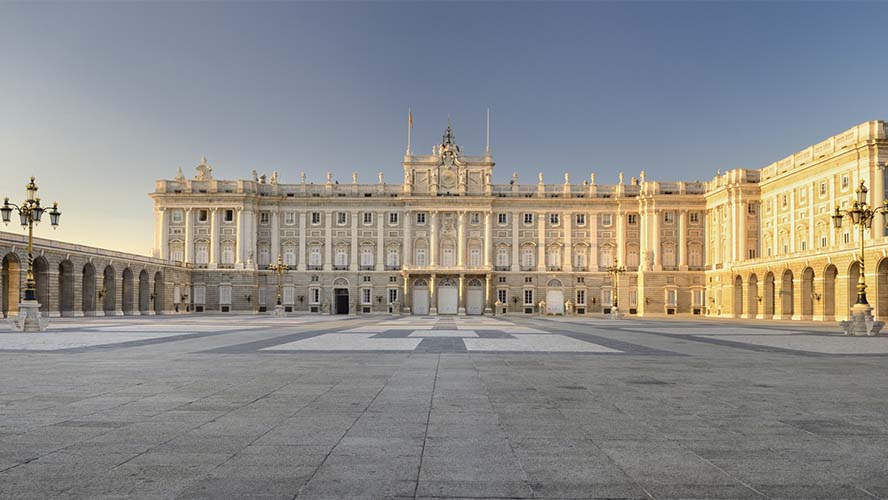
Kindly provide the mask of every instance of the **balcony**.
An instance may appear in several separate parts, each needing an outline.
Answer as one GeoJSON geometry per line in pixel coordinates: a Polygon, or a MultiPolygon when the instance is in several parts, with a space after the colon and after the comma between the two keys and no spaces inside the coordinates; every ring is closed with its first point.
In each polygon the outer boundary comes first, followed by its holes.
{"type": "Polygon", "coordinates": [[[401,269],[400,265],[386,265],[385,268],[386,271],[397,271],[401,270],[401,269]]]}
{"type": "Polygon", "coordinates": [[[561,266],[547,266],[547,270],[551,272],[560,272],[561,270],[561,266]]]}
{"type": "Polygon", "coordinates": [[[324,268],[323,267],[322,265],[308,265],[307,268],[307,270],[312,271],[320,271],[324,268]]]}
{"type": "Polygon", "coordinates": [[[587,270],[586,266],[574,266],[573,270],[576,272],[586,272],[587,270]]]}
{"type": "Polygon", "coordinates": [[[373,265],[363,265],[359,266],[359,268],[360,271],[371,271],[375,269],[375,266],[373,265]]]}
{"type": "Polygon", "coordinates": [[[347,271],[349,268],[349,266],[347,265],[334,265],[333,268],[334,271],[347,271]]]}
{"type": "Polygon", "coordinates": [[[510,270],[510,266],[506,266],[508,265],[504,266],[495,266],[494,269],[496,271],[503,272],[508,271],[510,270]]]}
{"type": "Polygon", "coordinates": [[[530,272],[534,270],[535,268],[535,266],[530,265],[524,266],[526,265],[523,265],[519,267],[522,272],[530,272]]]}

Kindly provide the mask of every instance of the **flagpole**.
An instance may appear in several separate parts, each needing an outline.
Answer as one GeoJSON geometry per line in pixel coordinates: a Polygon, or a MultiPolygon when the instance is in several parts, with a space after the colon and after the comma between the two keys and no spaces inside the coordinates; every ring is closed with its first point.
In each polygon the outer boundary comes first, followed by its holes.
{"type": "Polygon", "coordinates": [[[487,115],[486,138],[486,153],[489,157],[490,151],[490,110],[491,109],[487,108],[487,115]]]}
{"type": "Polygon", "coordinates": [[[406,154],[409,155],[411,154],[411,143],[412,121],[412,110],[408,107],[408,130],[407,145],[406,154]]]}

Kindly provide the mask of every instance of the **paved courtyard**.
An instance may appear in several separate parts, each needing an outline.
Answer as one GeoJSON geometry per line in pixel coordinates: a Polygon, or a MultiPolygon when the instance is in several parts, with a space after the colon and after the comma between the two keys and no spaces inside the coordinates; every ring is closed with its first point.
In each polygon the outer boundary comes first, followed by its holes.
{"type": "Polygon", "coordinates": [[[405,498],[868,499],[888,497],[888,338],[839,337],[834,326],[785,323],[506,317],[271,317],[184,316],[176,317],[57,319],[43,334],[0,333],[0,499],[268,499],[405,498]]]}

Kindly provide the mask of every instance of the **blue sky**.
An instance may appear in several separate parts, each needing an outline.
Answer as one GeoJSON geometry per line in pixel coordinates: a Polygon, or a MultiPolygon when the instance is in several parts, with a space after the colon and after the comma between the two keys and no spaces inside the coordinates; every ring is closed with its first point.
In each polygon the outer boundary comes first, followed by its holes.
{"type": "Polygon", "coordinates": [[[758,168],[865,120],[887,118],[888,70],[881,54],[888,10],[879,3],[371,3],[154,3],[0,4],[0,194],[20,200],[27,175],[36,175],[44,198],[63,204],[62,227],[54,234],[42,228],[38,234],[103,247],[148,254],[154,236],[150,193],[157,178],[171,178],[180,164],[189,176],[201,157],[206,155],[218,178],[248,177],[250,170],[281,172],[283,182],[295,182],[304,169],[311,180],[322,181],[327,170],[346,183],[354,170],[369,183],[381,169],[394,183],[401,178],[400,161],[405,148],[407,107],[414,112],[413,150],[426,153],[439,140],[450,114],[458,141],[470,154],[484,149],[484,110],[491,107],[495,182],[506,182],[516,170],[523,182],[536,182],[536,172],[545,171],[547,181],[558,182],[567,171],[577,183],[594,171],[600,183],[613,183],[621,170],[629,177],[644,169],[651,180],[711,179],[717,169],[758,168]]]}

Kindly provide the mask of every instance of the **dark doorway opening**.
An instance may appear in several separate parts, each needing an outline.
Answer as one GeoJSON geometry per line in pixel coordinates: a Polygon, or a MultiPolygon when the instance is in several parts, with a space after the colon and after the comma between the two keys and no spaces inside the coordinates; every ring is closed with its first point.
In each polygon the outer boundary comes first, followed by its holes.
{"type": "Polygon", "coordinates": [[[334,291],[334,314],[349,314],[349,293],[348,289],[344,288],[335,288],[334,291]]]}

